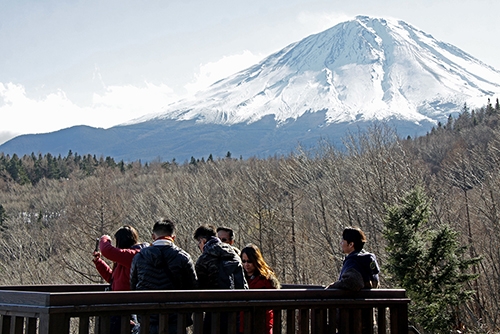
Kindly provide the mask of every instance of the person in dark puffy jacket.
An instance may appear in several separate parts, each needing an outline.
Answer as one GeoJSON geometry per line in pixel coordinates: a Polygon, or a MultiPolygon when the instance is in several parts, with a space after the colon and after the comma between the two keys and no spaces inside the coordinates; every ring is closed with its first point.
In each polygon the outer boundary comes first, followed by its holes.
{"type": "Polygon", "coordinates": [[[198,259],[195,266],[199,282],[200,289],[247,289],[248,286],[244,276],[244,272],[240,258],[233,248],[229,244],[221,242],[216,236],[216,232],[214,227],[205,225],[199,227],[194,234],[194,239],[198,241],[198,245],[202,254],[198,259]]]}
{"type": "Polygon", "coordinates": [[[358,291],[363,288],[377,288],[379,283],[379,275],[380,269],[374,254],[364,251],[363,248],[366,241],[366,237],[363,231],[358,228],[349,227],[344,229],[341,244],[341,249],[346,256],[344,260],[339,279],[335,282],[329,285],[326,289],[344,289],[354,291],[358,291]]]}
{"type": "MultiPolygon", "coordinates": [[[[131,290],[187,290],[198,288],[197,278],[193,262],[190,255],[179,247],[175,245],[175,224],[172,220],[165,219],[154,224],[152,236],[154,241],[152,246],[144,249],[134,257],[130,274],[130,284],[131,290]]],[[[150,334],[154,334],[165,331],[157,327],[159,326],[158,315],[150,317],[150,334]]],[[[169,316],[168,333],[176,333],[177,329],[177,315],[169,316]]],[[[187,325],[192,325],[189,321],[187,325]]]]}
{"type": "MultiPolygon", "coordinates": [[[[199,285],[200,289],[248,289],[248,285],[245,279],[241,260],[231,245],[222,242],[216,235],[216,231],[213,226],[203,225],[196,229],[193,236],[198,243],[199,248],[202,253],[198,259],[195,266],[198,277],[199,285]]],[[[220,334],[227,334],[228,318],[227,313],[223,312],[220,315],[220,334]]],[[[211,312],[205,312],[204,325],[203,333],[211,333],[211,312]]]]}

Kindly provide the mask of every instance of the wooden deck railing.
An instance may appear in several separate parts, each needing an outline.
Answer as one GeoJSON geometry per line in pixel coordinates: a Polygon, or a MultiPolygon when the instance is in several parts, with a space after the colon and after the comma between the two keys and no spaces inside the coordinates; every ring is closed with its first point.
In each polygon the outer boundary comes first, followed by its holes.
{"type": "Polygon", "coordinates": [[[280,290],[222,290],[105,292],[102,285],[37,285],[33,286],[0,286],[0,324],[1,334],[30,334],[109,333],[110,316],[121,315],[122,333],[130,333],[128,324],[131,314],[138,314],[141,319],[141,333],[149,333],[149,314],[160,314],[159,319],[160,329],[168,325],[169,314],[179,314],[177,325],[177,333],[202,333],[204,312],[209,311],[212,317],[211,333],[220,333],[221,326],[228,328],[230,333],[237,333],[242,313],[244,333],[265,334],[265,310],[274,309],[274,322],[273,333],[319,333],[380,333],[408,333],[408,299],[404,290],[390,290],[386,289],[364,290],[355,293],[341,290],[324,290],[317,286],[294,286],[286,285],[280,290]],[[221,325],[220,316],[221,312],[228,320],[221,325]],[[186,329],[185,324],[192,319],[193,324],[186,329]]]}

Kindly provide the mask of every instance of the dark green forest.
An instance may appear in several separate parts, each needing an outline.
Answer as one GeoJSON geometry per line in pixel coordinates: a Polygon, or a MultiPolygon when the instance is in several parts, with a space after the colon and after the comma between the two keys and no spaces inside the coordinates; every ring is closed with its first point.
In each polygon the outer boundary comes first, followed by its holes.
{"type": "Polygon", "coordinates": [[[113,234],[123,223],[136,226],[143,241],[149,241],[151,226],[160,218],[167,217],[178,221],[177,243],[196,259],[200,253],[191,235],[200,224],[225,225],[235,229],[237,246],[256,243],[283,283],[319,284],[326,285],[338,278],[343,258],[339,246],[342,229],[347,226],[358,226],[366,232],[368,239],[365,249],[376,254],[382,267],[381,284],[383,288],[405,287],[413,300],[410,316],[415,325],[428,332],[492,333],[500,331],[500,241],[497,236],[500,225],[500,106],[497,100],[493,106],[489,101],[483,108],[471,109],[465,104],[457,117],[450,116],[445,124],[438,124],[424,136],[416,138],[401,138],[395,129],[379,124],[345,137],[341,146],[320,140],[314,149],[300,149],[286,156],[276,156],[265,159],[233,159],[230,152],[224,158],[194,157],[187,163],[152,161],[147,163],[115,161],[112,157],[98,157],[69,151],[65,157],[35,153],[23,156],[0,154],[0,284],[52,284],[101,282],[91,261],[95,238],[103,234],[113,234]],[[406,256],[407,263],[420,263],[418,280],[409,279],[394,260],[395,256],[406,256]],[[414,252],[402,252],[396,245],[411,239],[414,252]],[[460,279],[451,281],[439,273],[445,271],[460,279]],[[409,228],[397,232],[403,224],[408,224],[409,228]],[[398,238],[402,231],[407,235],[405,239],[398,238]],[[438,305],[433,300],[448,301],[438,305]]]}

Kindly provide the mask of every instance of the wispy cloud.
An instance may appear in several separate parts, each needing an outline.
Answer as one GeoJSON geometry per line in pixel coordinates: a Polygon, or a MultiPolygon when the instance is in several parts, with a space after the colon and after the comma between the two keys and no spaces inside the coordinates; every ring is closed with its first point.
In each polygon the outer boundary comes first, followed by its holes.
{"type": "Polygon", "coordinates": [[[300,24],[312,28],[312,30],[316,30],[315,33],[318,33],[332,27],[337,24],[345,21],[353,19],[354,17],[338,11],[334,12],[316,12],[304,11],[299,14],[297,19],[300,24]]]}
{"type": "Polygon", "coordinates": [[[210,86],[212,84],[217,81],[249,67],[257,63],[265,57],[261,54],[254,54],[246,49],[241,54],[237,54],[225,56],[217,61],[199,65],[199,73],[195,75],[195,79],[184,86],[187,91],[191,95],[210,86]]]}

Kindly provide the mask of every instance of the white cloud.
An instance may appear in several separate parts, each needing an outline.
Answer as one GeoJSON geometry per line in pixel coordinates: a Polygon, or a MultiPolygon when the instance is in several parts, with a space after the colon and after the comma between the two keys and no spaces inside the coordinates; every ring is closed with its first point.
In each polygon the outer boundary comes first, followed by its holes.
{"type": "Polygon", "coordinates": [[[168,86],[162,84],[158,85],[146,83],[144,87],[136,87],[131,85],[106,87],[105,93],[101,95],[94,93],[92,105],[84,107],[78,106],[70,100],[62,90],[49,94],[41,99],[32,99],[27,96],[24,86],[12,83],[0,84],[0,117],[2,121],[0,125],[0,144],[20,134],[41,133],[51,132],[76,125],[86,125],[107,128],[159,110],[165,105],[177,100],[178,98],[168,86]]]}
{"type": "Polygon", "coordinates": [[[302,25],[311,28],[311,31],[316,31],[313,33],[318,33],[330,28],[339,23],[351,20],[355,17],[350,16],[341,12],[315,12],[303,11],[298,16],[298,22],[302,25]]]}
{"type": "Polygon", "coordinates": [[[93,110],[106,111],[108,120],[105,122],[110,126],[122,123],[129,120],[151,113],[156,112],[166,105],[179,99],[174,93],[172,89],[165,84],[155,85],[147,82],[144,87],[139,88],[131,85],[119,86],[108,86],[104,95],[94,94],[93,99],[93,110]]]}
{"type": "Polygon", "coordinates": [[[256,55],[246,49],[240,54],[226,56],[215,62],[209,62],[205,64],[201,64],[199,67],[199,74],[195,74],[195,80],[189,83],[184,86],[190,95],[192,95],[199,91],[208,87],[217,81],[249,67],[257,63],[265,57],[260,54],[256,55]]]}

